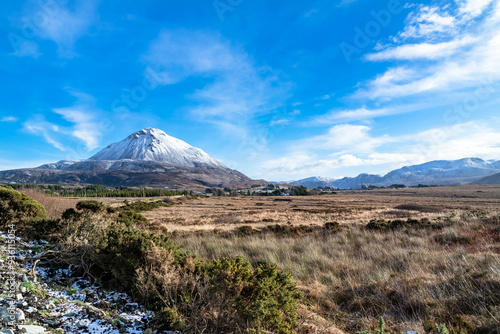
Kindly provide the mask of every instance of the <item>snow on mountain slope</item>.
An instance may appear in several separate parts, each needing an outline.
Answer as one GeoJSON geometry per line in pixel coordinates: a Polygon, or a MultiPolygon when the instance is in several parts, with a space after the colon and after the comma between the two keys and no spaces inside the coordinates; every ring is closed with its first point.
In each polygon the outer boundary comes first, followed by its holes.
{"type": "Polygon", "coordinates": [[[377,185],[384,179],[380,175],[376,175],[363,173],[355,177],[347,177],[337,180],[333,182],[333,186],[342,189],[360,189],[364,186],[373,185],[377,185]]]}
{"type": "Polygon", "coordinates": [[[53,169],[58,170],[65,169],[75,164],[76,163],[83,161],[81,160],[61,160],[61,161],[54,163],[50,163],[42,165],[36,168],[43,169],[53,169]]]}
{"type": "Polygon", "coordinates": [[[171,164],[180,167],[195,167],[199,164],[202,164],[217,167],[224,167],[223,165],[203,151],[190,145],[183,141],[168,135],[161,130],[153,128],[146,128],[131,135],[119,142],[110,145],[87,160],[102,161],[133,160],[146,161],[152,161],[171,164]]]}
{"type": "Polygon", "coordinates": [[[296,181],[289,182],[289,184],[294,185],[300,185],[304,186],[308,188],[316,188],[321,187],[325,188],[329,187],[333,187],[333,183],[335,180],[334,178],[322,177],[311,177],[309,178],[303,179],[296,181]]]}

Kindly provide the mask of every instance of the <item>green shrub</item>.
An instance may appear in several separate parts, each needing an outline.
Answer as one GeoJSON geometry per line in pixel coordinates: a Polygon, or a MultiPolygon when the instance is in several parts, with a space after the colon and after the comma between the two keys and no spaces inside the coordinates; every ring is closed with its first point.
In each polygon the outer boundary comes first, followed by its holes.
{"type": "Polygon", "coordinates": [[[46,219],[47,215],[44,207],[38,202],[24,194],[21,193],[9,187],[0,187],[0,224],[5,225],[11,223],[30,221],[41,219],[46,219]]]}
{"type": "MultiPolygon", "coordinates": [[[[225,258],[212,261],[208,266],[207,274],[210,282],[209,290],[221,304],[219,318],[224,319],[223,326],[228,326],[227,331],[232,332],[237,328],[246,326],[259,332],[265,330],[280,333],[292,333],[297,325],[296,303],[300,300],[301,296],[290,277],[277,269],[275,264],[265,264],[252,271],[249,263],[240,256],[233,260],[225,258]]],[[[222,327],[221,332],[226,332],[222,327]]],[[[222,324],[217,324],[218,328],[222,324]]]]}
{"type": "Polygon", "coordinates": [[[76,205],[76,209],[85,212],[89,212],[96,213],[103,212],[106,208],[106,206],[101,202],[93,200],[86,200],[82,201],[79,201],[76,205]]]}
{"type": "Polygon", "coordinates": [[[128,211],[126,210],[140,212],[143,211],[150,211],[160,207],[169,206],[169,205],[163,202],[146,202],[138,201],[140,202],[128,203],[119,209],[126,211],[128,211]]]}
{"type": "Polygon", "coordinates": [[[120,212],[118,216],[118,222],[128,227],[131,227],[138,223],[149,223],[148,219],[139,213],[138,213],[134,211],[129,210],[121,212],[120,212]]]}
{"type": "Polygon", "coordinates": [[[77,211],[73,208],[68,208],[70,209],[65,210],[62,215],[61,218],[66,221],[73,221],[77,220],[81,218],[81,213],[77,211]]]}

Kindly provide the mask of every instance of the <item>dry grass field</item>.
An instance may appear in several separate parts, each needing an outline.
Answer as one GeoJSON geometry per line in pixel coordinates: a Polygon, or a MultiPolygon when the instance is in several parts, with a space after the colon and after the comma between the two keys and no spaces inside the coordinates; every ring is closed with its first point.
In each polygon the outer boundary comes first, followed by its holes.
{"type": "MultiPolygon", "coordinates": [[[[429,332],[435,323],[446,323],[451,333],[500,333],[500,186],[461,186],[367,191],[344,191],[329,195],[298,197],[239,197],[171,198],[172,206],[142,213],[151,222],[143,228],[160,233],[170,233],[177,244],[201,258],[209,260],[223,256],[234,257],[241,254],[254,265],[264,262],[275,262],[282,269],[292,274],[304,296],[304,301],[300,307],[302,318],[301,333],[351,333],[372,328],[379,316],[384,316],[390,333],[409,331],[429,332]]],[[[78,199],[60,199],[50,204],[60,208],[73,206],[78,199]]],[[[108,204],[117,206],[123,203],[122,199],[102,199],[108,204]]]]}
{"type": "Polygon", "coordinates": [[[177,201],[178,205],[144,213],[154,226],[161,226],[171,231],[188,231],[222,229],[229,230],[246,225],[261,227],[274,224],[310,225],[334,222],[349,224],[364,224],[373,219],[432,218],[450,214],[454,211],[479,209],[494,210],[500,206],[500,187],[496,186],[479,187],[475,186],[464,186],[462,187],[447,187],[362,191],[343,191],[336,194],[319,196],[295,197],[220,197],[199,198],[186,201],[177,201]],[[417,207],[404,207],[409,204],[417,207]]]}

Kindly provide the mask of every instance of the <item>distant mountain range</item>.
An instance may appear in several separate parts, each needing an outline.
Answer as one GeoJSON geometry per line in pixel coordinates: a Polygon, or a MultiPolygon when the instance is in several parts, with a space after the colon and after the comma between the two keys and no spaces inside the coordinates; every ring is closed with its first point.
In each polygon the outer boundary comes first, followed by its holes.
{"type": "Polygon", "coordinates": [[[322,177],[312,177],[287,183],[294,185],[302,185],[310,188],[323,187],[329,187],[341,189],[360,189],[364,186],[390,186],[394,184],[403,184],[407,186],[428,185],[454,185],[475,183],[482,184],[499,184],[500,175],[492,176],[500,172],[500,161],[487,161],[477,158],[466,158],[464,159],[450,161],[446,160],[433,161],[418,165],[404,167],[390,172],[383,176],[371,174],[361,174],[356,177],[347,177],[339,179],[335,179],[322,177]]]}
{"type": "Polygon", "coordinates": [[[170,136],[161,130],[152,128],[146,128],[130,135],[122,141],[110,145],[86,160],[61,161],[54,163],[46,164],[36,168],[0,171],[0,183],[61,184],[69,185],[100,184],[112,187],[121,186],[144,187],[163,187],[183,189],[191,189],[209,187],[249,187],[256,184],[266,184],[264,180],[256,181],[235,170],[228,168],[203,151],[188,144],[183,141],[170,136]]]}

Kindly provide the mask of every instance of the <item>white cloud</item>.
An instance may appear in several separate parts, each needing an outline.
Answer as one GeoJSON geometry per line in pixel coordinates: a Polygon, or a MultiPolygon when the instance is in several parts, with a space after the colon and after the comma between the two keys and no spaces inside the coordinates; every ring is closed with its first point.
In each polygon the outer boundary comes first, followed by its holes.
{"type": "Polygon", "coordinates": [[[53,109],[54,112],[62,116],[66,120],[75,124],[69,131],[71,135],[81,140],[85,143],[86,149],[90,151],[98,147],[99,143],[100,132],[99,127],[92,114],[83,106],[76,106],[67,108],[53,109]]]}
{"type": "Polygon", "coordinates": [[[343,122],[351,121],[362,120],[385,116],[402,113],[414,110],[413,108],[407,108],[410,106],[406,106],[399,108],[390,108],[370,109],[364,106],[356,109],[340,110],[332,110],[326,114],[314,117],[311,121],[307,122],[306,121],[306,125],[328,125],[335,124],[343,122]]]}
{"type": "Polygon", "coordinates": [[[0,122],[17,122],[18,120],[18,118],[13,116],[5,116],[0,119],[0,122]]]}
{"type": "Polygon", "coordinates": [[[500,51],[500,1],[496,0],[492,9],[483,20],[474,26],[474,35],[466,29],[473,22],[460,19],[456,23],[452,32],[446,32],[451,41],[433,43],[429,43],[433,38],[433,34],[429,35],[423,43],[417,44],[405,44],[388,49],[379,53],[368,55],[366,59],[373,60],[405,59],[414,61],[402,67],[397,65],[390,67],[382,74],[367,83],[357,92],[356,97],[374,99],[388,99],[432,92],[465,89],[474,89],[487,80],[494,84],[500,80],[500,69],[498,62],[500,51]],[[434,60],[431,64],[418,62],[419,59],[434,60]]]}
{"type": "Polygon", "coordinates": [[[419,38],[424,37],[428,39],[433,39],[440,36],[454,34],[456,31],[456,26],[457,22],[456,18],[447,11],[446,8],[442,8],[437,6],[427,6],[421,5],[407,17],[407,24],[404,30],[397,36],[401,39],[419,38]]]}
{"type": "Polygon", "coordinates": [[[494,1],[492,0],[461,0],[463,1],[459,1],[460,6],[459,11],[460,14],[464,15],[467,19],[474,18],[482,14],[487,7],[494,1]]]}
{"type": "Polygon", "coordinates": [[[363,125],[340,124],[331,127],[326,134],[315,136],[305,139],[300,140],[291,145],[294,149],[303,152],[307,152],[311,150],[316,151],[336,152],[336,154],[368,153],[385,144],[392,142],[394,139],[387,136],[373,137],[370,135],[371,127],[363,125]]]}
{"type": "Polygon", "coordinates": [[[478,40],[470,36],[466,36],[460,39],[446,42],[432,44],[428,43],[412,44],[408,44],[392,48],[389,48],[380,52],[369,54],[364,57],[370,61],[401,60],[405,60],[428,59],[432,60],[444,58],[454,54],[461,48],[469,45],[478,40]]]}

